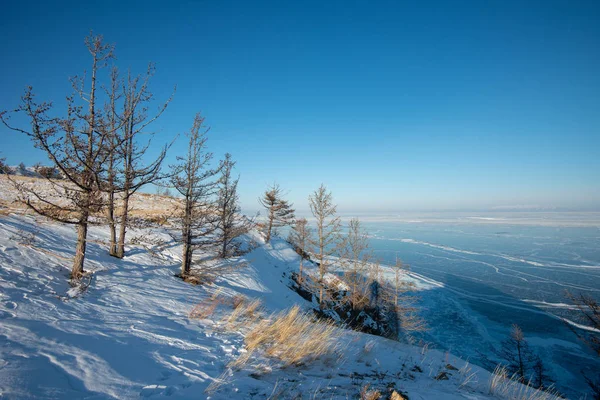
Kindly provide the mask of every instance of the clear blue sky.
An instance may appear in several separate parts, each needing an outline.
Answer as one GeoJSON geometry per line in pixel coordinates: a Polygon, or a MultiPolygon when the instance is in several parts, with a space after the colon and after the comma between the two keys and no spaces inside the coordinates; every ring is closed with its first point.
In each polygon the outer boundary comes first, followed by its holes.
{"type": "MultiPolygon", "coordinates": [[[[600,1],[425,1],[421,2],[291,1],[256,2],[194,1],[4,2],[0,19],[0,110],[16,107],[25,86],[31,83],[41,99],[61,101],[69,91],[68,77],[90,67],[83,40],[91,28],[115,45],[119,68],[142,72],[147,61],[157,62],[157,74],[152,85],[157,98],[166,99],[175,83],[178,88],[173,103],[155,126],[160,143],[189,128],[196,111],[202,111],[212,129],[209,143],[218,158],[230,151],[238,162],[242,203],[247,211],[257,207],[256,199],[269,182],[278,181],[301,210],[306,207],[308,194],[323,182],[332,190],[342,212],[430,209],[468,209],[520,205],[600,210],[600,1]]],[[[28,140],[1,127],[0,152],[12,164],[45,161],[28,140]]],[[[181,140],[171,149],[170,160],[186,148],[181,140]]]]}

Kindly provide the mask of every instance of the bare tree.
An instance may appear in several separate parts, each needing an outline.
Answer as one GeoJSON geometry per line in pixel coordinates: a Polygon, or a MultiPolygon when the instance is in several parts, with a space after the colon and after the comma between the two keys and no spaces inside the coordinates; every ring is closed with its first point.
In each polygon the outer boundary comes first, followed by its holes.
{"type": "Polygon", "coordinates": [[[274,184],[267,189],[261,198],[259,198],[259,202],[267,211],[266,236],[265,240],[268,244],[271,238],[272,230],[281,227],[293,224],[295,216],[295,211],[292,207],[294,206],[283,198],[283,194],[282,190],[278,184],[274,184]]]}
{"type": "Polygon", "coordinates": [[[123,259],[126,232],[129,222],[130,198],[142,187],[167,177],[160,171],[169,145],[165,145],[155,159],[148,164],[142,159],[151,143],[151,138],[141,145],[140,140],[141,135],[153,135],[145,131],[150,124],[160,117],[170,103],[171,97],[162,105],[154,116],[148,117],[149,104],[153,99],[153,95],[149,90],[149,82],[155,71],[154,66],[150,64],[145,75],[134,77],[129,73],[121,93],[118,88],[119,83],[118,72],[114,68],[111,77],[111,87],[109,92],[108,117],[109,121],[108,126],[112,133],[113,143],[118,144],[116,152],[109,158],[108,175],[108,188],[109,198],[107,213],[111,233],[110,254],[123,259]],[[118,192],[120,196],[122,203],[119,225],[119,236],[116,238],[115,196],[118,192]],[[122,95],[124,98],[122,114],[116,109],[118,100],[122,95]],[[115,162],[122,162],[121,168],[116,168],[115,162]]]}
{"type": "MultiPolygon", "coordinates": [[[[110,239],[109,240],[109,253],[112,257],[117,255],[117,244],[115,207],[118,188],[122,185],[118,183],[118,172],[117,163],[119,159],[119,152],[115,151],[111,151],[107,160],[107,175],[105,183],[107,196],[106,212],[109,228],[110,239]]],[[[105,124],[112,149],[116,149],[120,143],[121,139],[118,134],[120,126],[120,119],[127,116],[119,116],[118,109],[118,102],[122,96],[120,89],[121,85],[117,68],[113,67],[111,71],[110,82],[110,86],[106,91],[108,95],[108,102],[105,106],[106,122],[105,124]]]]}
{"type": "Polygon", "coordinates": [[[325,275],[327,272],[329,264],[329,257],[337,253],[340,228],[340,219],[336,216],[336,207],[333,203],[331,192],[328,192],[324,184],[321,185],[309,198],[309,203],[311,211],[316,220],[317,232],[317,236],[310,242],[317,252],[316,256],[319,262],[319,301],[320,309],[323,310],[324,306],[325,275]]]}
{"type": "Polygon", "coordinates": [[[29,170],[28,172],[27,168],[23,162],[21,162],[18,166],[18,172],[23,176],[28,176],[29,174],[29,170]]]}
{"type": "Polygon", "coordinates": [[[521,328],[517,325],[513,323],[509,337],[502,342],[502,346],[499,354],[507,361],[506,367],[509,372],[515,374],[521,382],[526,382],[529,369],[531,368],[535,358],[525,338],[521,328]]]}
{"type": "Polygon", "coordinates": [[[5,162],[5,158],[0,158],[0,174],[4,174],[2,173],[8,174],[9,172],[8,168],[5,162]]]}
{"type": "Polygon", "coordinates": [[[195,117],[193,125],[187,136],[189,140],[187,153],[186,157],[177,157],[178,164],[171,166],[172,176],[170,180],[172,186],[183,198],[183,206],[180,216],[181,229],[179,234],[172,235],[174,239],[183,244],[183,251],[181,269],[181,277],[185,278],[190,275],[193,253],[197,250],[214,246],[213,236],[217,228],[218,221],[213,199],[216,192],[217,182],[214,178],[220,170],[210,168],[210,163],[213,157],[212,153],[207,151],[206,145],[207,139],[206,135],[209,129],[204,127],[204,118],[198,113],[195,117]]]}
{"type": "Polygon", "coordinates": [[[340,252],[342,263],[344,267],[344,279],[349,288],[349,292],[347,298],[354,310],[364,306],[369,302],[368,275],[369,270],[374,260],[372,253],[369,249],[367,232],[362,229],[360,221],[356,218],[352,218],[349,223],[347,236],[342,244],[340,252]]]}
{"type": "MultiPolygon", "coordinates": [[[[600,325],[600,303],[589,295],[581,294],[577,295],[567,292],[566,295],[575,305],[575,309],[572,313],[572,319],[573,319],[592,328],[592,331],[583,331],[569,323],[568,326],[577,336],[581,340],[600,358],[600,325]]],[[[584,373],[584,377],[590,388],[594,399],[600,400],[600,373],[593,377],[588,376],[584,373]]]]}
{"type": "Polygon", "coordinates": [[[218,231],[216,237],[216,241],[220,247],[219,252],[219,257],[226,258],[236,254],[239,250],[239,243],[234,242],[236,239],[250,230],[252,226],[252,222],[240,214],[239,199],[237,188],[239,177],[235,179],[232,176],[233,168],[236,163],[232,160],[231,156],[228,152],[220,165],[221,174],[217,196],[218,231]]]}
{"type": "Polygon", "coordinates": [[[304,259],[308,257],[312,235],[312,231],[308,224],[307,218],[301,218],[296,220],[289,235],[289,241],[295,248],[297,253],[300,255],[299,274],[298,282],[301,283],[303,279],[303,265],[304,259]]]}
{"type": "Polygon", "coordinates": [[[54,167],[43,166],[38,164],[34,168],[35,172],[41,176],[45,178],[53,179],[58,179],[60,178],[60,174],[59,174],[57,169],[54,167]]]}
{"type": "Polygon", "coordinates": [[[415,284],[411,281],[407,280],[407,275],[409,271],[410,267],[399,259],[397,257],[393,268],[394,272],[393,293],[393,303],[399,324],[398,328],[400,332],[409,333],[422,332],[428,330],[425,321],[419,314],[419,310],[416,304],[418,299],[408,293],[415,291],[415,284]]]}
{"type": "Polygon", "coordinates": [[[532,382],[533,386],[537,388],[542,390],[549,387],[554,383],[551,377],[547,374],[547,370],[543,361],[539,356],[536,356],[534,363],[532,367],[533,371],[533,378],[532,382]]]}
{"type": "Polygon", "coordinates": [[[92,58],[91,76],[89,91],[85,90],[85,79],[76,77],[71,80],[73,88],[80,98],[87,106],[87,110],[76,104],[74,95],[67,97],[67,117],[49,116],[53,104],[45,102],[37,103],[31,87],[27,88],[20,106],[13,112],[26,114],[31,123],[31,130],[23,129],[10,125],[8,112],[1,112],[0,119],[8,128],[28,135],[33,141],[36,147],[44,151],[52,162],[65,178],[65,181],[46,178],[61,198],[61,204],[36,189],[20,185],[19,189],[25,204],[36,212],[52,219],[77,226],[77,244],[71,274],[72,279],[78,279],[83,275],[86,250],[88,227],[92,213],[98,212],[103,204],[101,189],[105,162],[111,151],[108,137],[103,126],[97,99],[98,77],[99,70],[107,65],[108,60],[112,58],[113,46],[104,44],[102,37],[90,34],[84,42],[92,58]]]}

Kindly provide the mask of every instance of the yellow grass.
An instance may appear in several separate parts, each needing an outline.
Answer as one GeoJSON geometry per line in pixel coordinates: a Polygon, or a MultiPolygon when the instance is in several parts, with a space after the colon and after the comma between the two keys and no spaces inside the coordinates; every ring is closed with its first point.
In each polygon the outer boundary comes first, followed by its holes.
{"type": "Polygon", "coordinates": [[[382,398],[382,397],[381,393],[377,390],[369,390],[370,386],[371,385],[367,384],[366,385],[362,387],[360,394],[360,400],[377,400],[382,398]]]}
{"type": "Polygon", "coordinates": [[[505,367],[498,365],[492,374],[489,390],[490,394],[503,399],[520,400],[545,400],[558,399],[559,397],[557,392],[550,388],[546,390],[542,390],[536,389],[525,384],[520,383],[515,375],[509,376],[508,372],[505,367]]]}
{"type": "Polygon", "coordinates": [[[297,305],[289,309],[273,315],[268,319],[263,319],[251,327],[245,338],[247,353],[233,364],[237,366],[243,365],[254,353],[259,352],[282,363],[284,367],[291,365],[300,365],[314,360],[325,355],[334,353],[337,348],[337,343],[340,335],[339,331],[333,324],[314,320],[309,316],[301,311],[297,305]]]}

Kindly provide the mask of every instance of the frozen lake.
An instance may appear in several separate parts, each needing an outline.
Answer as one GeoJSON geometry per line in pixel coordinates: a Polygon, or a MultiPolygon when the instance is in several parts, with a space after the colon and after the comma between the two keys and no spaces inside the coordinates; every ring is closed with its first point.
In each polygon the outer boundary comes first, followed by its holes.
{"type": "Polygon", "coordinates": [[[431,327],[426,339],[438,346],[482,365],[484,357],[493,358],[493,350],[508,333],[512,323],[520,324],[533,348],[545,361],[560,389],[571,397],[588,390],[581,376],[581,370],[591,372],[600,367],[591,354],[557,316],[569,317],[569,301],[564,294],[567,290],[574,294],[583,293],[600,299],[600,219],[598,213],[494,213],[487,215],[467,213],[460,215],[439,214],[402,216],[389,216],[362,218],[364,227],[369,233],[371,247],[384,264],[393,264],[397,256],[410,266],[412,271],[441,283],[443,287],[421,292],[422,304],[426,309],[424,313],[431,327]]]}

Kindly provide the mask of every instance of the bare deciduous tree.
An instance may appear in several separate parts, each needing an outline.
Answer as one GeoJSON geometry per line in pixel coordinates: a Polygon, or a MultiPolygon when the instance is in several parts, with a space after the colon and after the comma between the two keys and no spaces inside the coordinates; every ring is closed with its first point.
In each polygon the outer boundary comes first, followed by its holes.
{"type": "Polygon", "coordinates": [[[259,202],[267,211],[267,220],[265,230],[266,236],[265,240],[267,243],[270,241],[273,230],[279,227],[287,226],[293,224],[295,216],[295,210],[293,209],[293,205],[283,198],[283,192],[278,184],[274,184],[267,189],[261,198],[259,198],[259,202]]]}
{"type": "Polygon", "coordinates": [[[367,233],[362,229],[360,221],[356,218],[352,218],[349,223],[347,235],[342,244],[340,253],[343,267],[344,267],[344,279],[349,288],[347,297],[353,309],[364,307],[369,301],[368,277],[370,268],[374,260],[372,253],[369,249],[367,233]]]}
{"type": "Polygon", "coordinates": [[[528,372],[535,360],[535,356],[530,349],[522,330],[517,324],[513,324],[511,330],[509,337],[502,342],[502,346],[499,354],[507,361],[506,367],[509,372],[515,374],[521,382],[526,382],[527,378],[528,372]]]}
{"type": "Polygon", "coordinates": [[[397,258],[393,268],[394,272],[393,293],[393,304],[399,325],[398,328],[399,332],[410,333],[422,332],[427,330],[425,320],[420,317],[418,307],[416,306],[417,298],[408,294],[415,289],[415,284],[407,279],[407,275],[410,267],[397,258]]]}
{"type": "Polygon", "coordinates": [[[547,374],[547,370],[545,365],[540,357],[536,355],[532,370],[533,368],[533,378],[532,382],[533,386],[539,389],[544,389],[550,387],[554,383],[551,377],[547,374]]]}
{"type": "Polygon", "coordinates": [[[310,251],[310,246],[312,235],[312,231],[308,224],[307,218],[301,218],[296,220],[289,235],[289,242],[292,243],[295,248],[297,253],[300,255],[299,274],[298,282],[302,284],[303,276],[303,263],[305,259],[310,251]]]}
{"type": "MultiPolygon", "coordinates": [[[[107,160],[107,176],[105,184],[107,195],[106,213],[109,227],[110,240],[109,238],[109,253],[112,257],[117,255],[117,244],[115,206],[118,189],[121,185],[118,183],[117,162],[119,158],[118,152],[113,150],[110,153],[107,160]]],[[[117,103],[122,96],[120,89],[121,83],[118,74],[118,69],[114,66],[111,71],[110,82],[110,88],[106,89],[109,98],[108,102],[105,106],[105,119],[106,117],[105,127],[109,136],[111,146],[114,150],[118,147],[120,139],[118,133],[120,126],[120,119],[125,116],[119,116],[117,103]]]]}
{"type": "Polygon", "coordinates": [[[154,116],[148,117],[149,102],[153,100],[153,95],[149,90],[149,82],[154,73],[154,66],[150,64],[145,76],[132,77],[129,73],[121,93],[118,88],[119,82],[117,70],[112,71],[108,109],[109,129],[112,134],[113,142],[117,145],[116,150],[109,158],[108,175],[108,187],[109,199],[107,212],[111,233],[110,254],[119,258],[124,258],[125,237],[129,221],[130,199],[141,187],[165,178],[160,170],[169,146],[165,145],[154,160],[146,164],[142,159],[151,143],[151,139],[140,145],[140,136],[152,134],[145,132],[146,128],[164,112],[171,100],[171,97],[162,105],[154,116]],[[115,199],[116,192],[120,195],[122,212],[119,218],[119,235],[117,240],[116,234],[115,199]],[[122,114],[116,109],[118,100],[122,95],[124,98],[122,114]],[[115,162],[121,162],[121,168],[116,167],[115,162]]]}
{"type": "MultiPolygon", "coordinates": [[[[583,331],[568,323],[569,328],[578,336],[578,338],[588,345],[597,356],[600,357],[600,330],[600,303],[590,296],[583,294],[575,295],[571,293],[567,292],[567,297],[572,301],[576,308],[572,314],[572,319],[591,327],[594,331],[583,331]]],[[[594,399],[600,400],[600,372],[597,375],[592,377],[585,374],[583,375],[590,388],[594,399]]]]}
{"type": "Polygon", "coordinates": [[[310,242],[317,252],[316,256],[319,262],[319,301],[320,309],[323,310],[324,306],[324,296],[325,284],[324,279],[328,269],[330,256],[337,254],[340,228],[340,219],[336,215],[336,207],[333,203],[332,194],[328,192],[326,187],[322,184],[309,198],[309,203],[311,211],[316,220],[317,232],[317,236],[310,242]]]}
{"type": "Polygon", "coordinates": [[[204,127],[204,119],[201,115],[196,114],[192,128],[187,135],[189,140],[188,149],[186,157],[177,157],[178,164],[171,166],[172,174],[170,181],[172,186],[182,197],[183,206],[180,216],[181,229],[179,234],[172,235],[174,240],[182,243],[183,247],[181,270],[181,277],[185,278],[190,275],[193,253],[197,250],[214,246],[214,235],[217,228],[217,214],[212,199],[216,192],[217,182],[213,178],[218,174],[219,170],[211,169],[209,164],[213,157],[212,153],[207,151],[206,145],[207,139],[206,135],[209,129],[204,127]]]}
{"type": "Polygon", "coordinates": [[[0,158],[0,174],[6,173],[6,174],[10,173],[8,171],[8,168],[5,162],[5,158],[0,158]]]}
{"type": "Polygon", "coordinates": [[[239,250],[239,243],[234,242],[236,239],[250,230],[252,226],[252,222],[240,214],[239,199],[237,188],[239,177],[235,179],[232,176],[233,168],[236,164],[232,159],[230,154],[226,154],[220,166],[221,174],[219,181],[219,185],[217,202],[218,230],[216,237],[216,241],[219,246],[219,257],[226,258],[236,254],[239,250]]]}
{"type": "Polygon", "coordinates": [[[47,178],[55,192],[61,199],[60,203],[40,191],[24,185],[18,185],[24,203],[36,212],[52,219],[77,226],[77,244],[71,274],[72,279],[78,279],[83,275],[87,241],[87,233],[91,215],[100,210],[103,205],[101,190],[105,162],[111,151],[109,138],[104,128],[97,101],[98,73],[112,57],[113,46],[104,44],[102,37],[90,34],[84,42],[92,58],[92,64],[89,90],[85,91],[85,79],[76,77],[71,79],[73,88],[80,98],[87,106],[87,110],[76,104],[74,95],[67,97],[67,117],[49,116],[53,105],[47,102],[37,103],[31,87],[27,88],[20,106],[13,112],[26,114],[31,123],[31,130],[23,129],[10,125],[8,120],[10,116],[5,112],[0,114],[0,119],[8,128],[28,135],[33,141],[36,147],[44,152],[64,177],[65,181],[47,178]]]}
{"type": "Polygon", "coordinates": [[[59,174],[57,169],[54,167],[43,166],[38,164],[39,165],[34,166],[34,168],[35,172],[44,178],[56,179],[60,179],[60,174],[59,174]]]}

